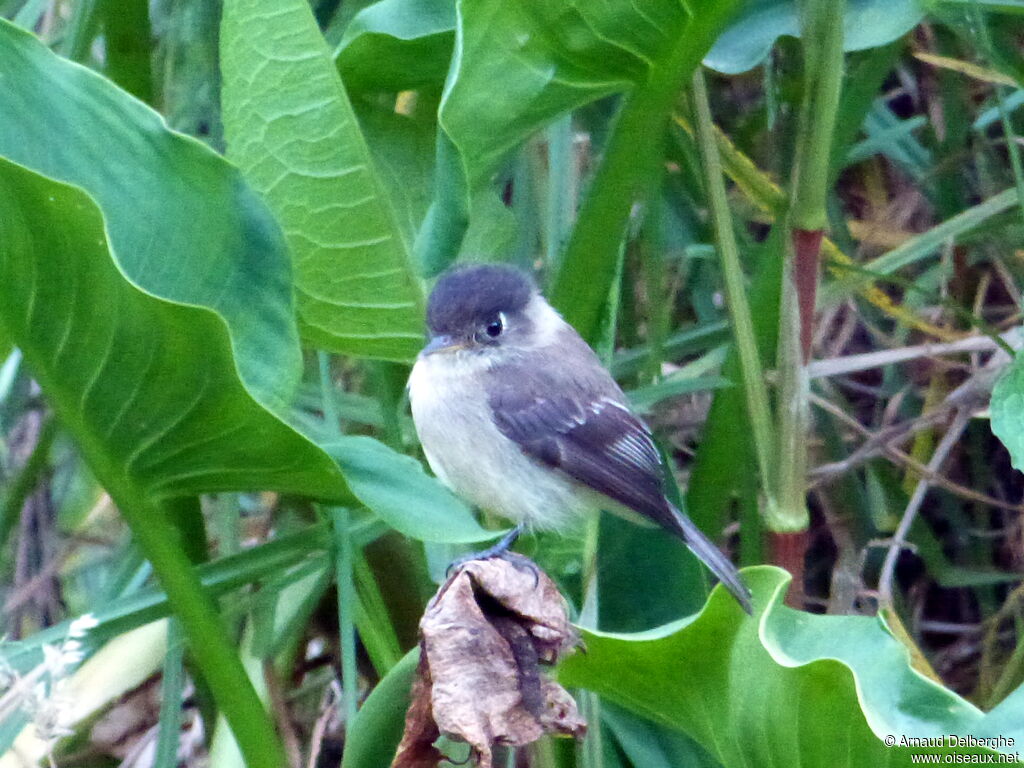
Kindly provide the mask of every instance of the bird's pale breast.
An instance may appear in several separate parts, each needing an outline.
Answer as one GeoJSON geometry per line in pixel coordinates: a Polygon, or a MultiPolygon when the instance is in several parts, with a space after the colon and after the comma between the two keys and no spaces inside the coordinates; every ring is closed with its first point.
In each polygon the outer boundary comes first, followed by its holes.
{"type": "Polygon", "coordinates": [[[500,433],[494,423],[487,397],[480,382],[486,378],[473,375],[489,363],[483,358],[468,351],[450,354],[425,356],[416,362],[409,381],[410,399],[413,416],[429,464],[439,479],[469,503],[513,521],[540,529],[561,529],[571,526],[592,503],[569,479],[542,466],[523,454],[519,446],[500,433]]]}

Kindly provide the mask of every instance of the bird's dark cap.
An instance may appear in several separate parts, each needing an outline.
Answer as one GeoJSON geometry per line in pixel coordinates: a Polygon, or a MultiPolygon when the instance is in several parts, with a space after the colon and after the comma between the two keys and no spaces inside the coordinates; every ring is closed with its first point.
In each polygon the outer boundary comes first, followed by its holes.
{"type": "Polygon", "coordinates": [[[510,315],[525,308],[536,288],[531,278],[524,272],[513,267],[501,265],[472,265],[453,268],[442,275],[437,282],[429,299],[427,313],[428,326],[433,334],[452,334],[491,320],[499,311],[510,315]]]}

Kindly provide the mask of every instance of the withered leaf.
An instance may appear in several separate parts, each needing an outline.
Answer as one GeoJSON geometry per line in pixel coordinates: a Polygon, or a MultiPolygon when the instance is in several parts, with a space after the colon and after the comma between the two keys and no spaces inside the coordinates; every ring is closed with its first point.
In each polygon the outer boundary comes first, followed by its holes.
{"type": "Polygon", "coordinates": [[[444,755],[433,746],[440,734],[432,715],[430,679],[425,657],[421,655],[411,693],[411,702],[407,711],[403,736],[392,765],[407,768],[435,768],[444,755]]]}
{"type": "Polygon", "coordinates": [[[480,768],[491,768],[493,745],[522,746],[551,731],[581,737],[587,728],[568,692],[543,674],[539,665],[550,665],[578,645],[578,639],[568,619],[565,602],[554,583],[531,561],[515,554],[502,558],[468,561],[455,571],[430,602],[420,623],[421,661],[405,732],[392,768],[423,768],[436,765],[441,756],[433,746],[439,732],[469,744],[480,768]]]}

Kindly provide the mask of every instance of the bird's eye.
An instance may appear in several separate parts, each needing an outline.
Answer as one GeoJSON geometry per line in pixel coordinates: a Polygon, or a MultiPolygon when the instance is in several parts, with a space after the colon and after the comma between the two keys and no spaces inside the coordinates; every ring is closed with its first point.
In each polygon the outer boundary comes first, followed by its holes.
{"type": "Polygon", "coordinates": [[[504,331],[506,326],[504,314],[500,313],[491,320],[491,321],[480,327],[476,334],[478,341],[483,343],[490,342],[501,336],[504,331]]]}

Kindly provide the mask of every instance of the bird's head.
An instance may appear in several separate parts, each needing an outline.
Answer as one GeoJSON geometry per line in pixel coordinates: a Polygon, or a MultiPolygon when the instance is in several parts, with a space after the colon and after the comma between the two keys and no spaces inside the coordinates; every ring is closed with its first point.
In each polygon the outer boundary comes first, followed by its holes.
{"type": "Polygon", "coordinates": [[[420,356],[463,352],[492,357],[536,347],[562,321],[541,296],[531,278],[517,268],[501,265],[473,265],[453,268],[442,275],[436,283],[428,302],[427,319],[430,339],[420,356]]]}

